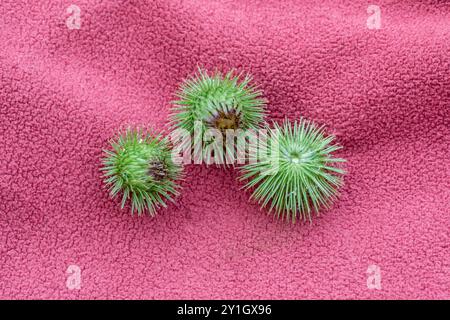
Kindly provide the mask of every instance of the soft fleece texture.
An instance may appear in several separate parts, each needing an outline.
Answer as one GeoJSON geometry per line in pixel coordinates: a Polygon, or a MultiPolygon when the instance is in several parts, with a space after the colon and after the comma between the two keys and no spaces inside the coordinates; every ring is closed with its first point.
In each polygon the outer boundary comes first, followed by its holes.
{"type": "Polygon", "coordinates": [[[449,207],[450,5],[448,1],[380,1],[382,29],[373,31],[366,27],[368,1],[238,1],[210,0],[112,1],[88,0],[54,1],[2,0],[0,6],[0,213],[0,298],[90,298],[297,299],[308,298],[365,299],[450,298],[450,226],[449,207]],[[161,130],[167,127],[171,101],[180,81],[195,71],[198,65],[225,71],[234,68],[252,73],[269,100],[269,118],[276,120],[303,116],[325,125],[345,148],[338,155],[347,158],[345,183],[340,200],[312,224],[291,225],[274,220],[248,199],[249,194],[240,190],[236,171],[188,165],[183,191],[176,204],[160,212],[156,218],[132,216],[107,195],[99,172],[102,150],[118,129],[127,125],[150,125],[161,130]],[[74,263],[82,269],[81,290],[68,290],[66,268],[74,263]],[[366,270],[373,263],[381,268],[381,290],[368,290],[366,270]],[[66,8],[74,3],[81,8],[81,30],[68,29],[66,8]]]}

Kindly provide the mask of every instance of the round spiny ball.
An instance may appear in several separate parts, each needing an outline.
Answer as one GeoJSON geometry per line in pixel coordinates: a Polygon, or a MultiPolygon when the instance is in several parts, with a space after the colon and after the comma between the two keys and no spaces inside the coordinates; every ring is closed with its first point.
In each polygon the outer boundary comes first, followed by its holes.
{"type": "Polygon", "coordinates": [[[275,124],[273,128],[267,128],[267,135],[257,152],[252,152],[248,163],[242,167],[242,174],[240,179],[247,182],[245,187],[253,190],[252,198],[264,207],[269,206],[269,212],[274,210],[277,217],[295,222],[297,218],[311,221],[311,214],[314,210],[318,216],[320,206],[328,207],[337,195],[337,190],[342,184],[342,175],[344,171],[334,165],[345,160],[333,157],[332,153],[342,147],[332,144],[334,137],[325,135],[322,128],[317,128],[312,122],[302,119],[292,124],[286,120],[282,126],[275,124]]]}
{"type": "Polygon", "coordinates": [[[174,101],[174,107],[171,117],[172,129],[183,129],[193,135],[196,123],[200,124],[200,128],[202,135],[208,128],[217,129],[223,134],[228,130],[235,130],[239,129],[243,130],[257,128],[262,124],[265,116],[265,107],[266,101],[262,96],[261,91],[251,84],[251,78],[248,74],[242,78],[240,75],[235,75],[232,70],[224,75],[216,71],[210,76],[205,70],[199,69],[197,74],[183,82],[177,94],[178,100],[174,101]]]}
{"type": "Polygon", "coordinates": [[[160,135],[156,135],[140,130],[134,130],[128,129],[111,142],[111,150],[105,150],[102,171],[104,171],[105,183],[108,187],[113,198],[122,193],[121,207],[123,208],[129,199],[131,203],[131,209],[132,215],[136,210],[139,216],[145,211],[154,216],[157,208],[161,206],[166,207],[166,200],[172,201],[172,198],[178,194],[178,190],[177,180],[181,177],[182,167],[172,162],[172,152],[168,141],[160,135]]]}

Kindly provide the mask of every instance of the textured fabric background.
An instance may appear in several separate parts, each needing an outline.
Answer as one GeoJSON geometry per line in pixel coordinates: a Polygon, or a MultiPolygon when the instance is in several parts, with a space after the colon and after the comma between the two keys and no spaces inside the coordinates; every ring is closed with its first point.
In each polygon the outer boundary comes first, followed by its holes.
{"type": "Polygon", "coordinates": [[[450,167],[449,163],[450,131],[450,1],[376,1],[381,10],[381,30],[367,28],[369,1],[267,1],[165,0],[157,1],[93,0],[47,1],[0,0],[0,298],[286,298],[383,298],[450,298],[450,167]],[[234,68],[252,73],[270,101],[268,108],[271,119],[306,117],[326,126],[345,148],[338,155],[348,159],[346,178],[340,201],[311,224],[290,225],[273,220],[247,199],[233,171],[189,165],[179,201],[154,217],[133,217],[110,199],[101,182],[100,165],[101,150],[121,126],[146,124],[163,130],[167,125],[170,103],[179,82],[196,70],[197,65],[224,70],[234,68]],[[81,290],[70,290],[66,283],[70,276],[69,265],[81,267],[81,290]],[[381,289],[368,289],[368,266],[377,265],[381,271],[381,289]],[[73,30],[67,9],[73,3],[81,9],[81,28],[73,30]]]}

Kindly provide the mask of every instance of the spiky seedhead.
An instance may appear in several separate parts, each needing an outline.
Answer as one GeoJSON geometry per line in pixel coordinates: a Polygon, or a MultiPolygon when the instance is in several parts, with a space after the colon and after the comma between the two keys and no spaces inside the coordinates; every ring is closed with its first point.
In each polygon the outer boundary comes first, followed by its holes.
{"type": "Polygon", "coordinates": [[[178,194],[178,190],[177,180],[181,178],[182,167],[172,161],[172,153],[168,140],[159,135],[139,129],[128,129],[124,132],[119,134],[116,139],[111,140],[111,150],[104,150],[103,166],[101,170],[104,172],[105,182],[109,189],[112,198],[122,194],[121,208],[123,208],[129,199],[131,203],[131,209],[132,215],[135,211],[140,215],[145,211],[154,216],[158,207],[162,206],[166,208],[166,200],[172,201],[172,198],[178,194]]]}
{"type": "Polygon", "coordinates": [[[266,156],[256,153],[259,159],[255,159],[242,167],[242,174],[240,180],[247,181],[245,188],[253,189],[252,197],[263,207],[269,206],[269,212],[274,210],[277,217],[295,222],[297,218],[311,221],[311,215],[314,211],[318,216],[320,207],[328,207],[338,194],[337,190],[342,184],[342,178],[343,170],[335,166],[335,164],[346,160],[333,157],[332,153],[342,147],[332,144],[334,136],[325,134],[322,127],[318,128],[312,123],[303,119],[293,124],[286,120],[283,125],[274,124],[274,128],[267,128],[267,140],[259,150],[265,150],[266,156]]]}
{"type": "Polygon", "coordinates": [[[207,129],[217,129],[224,135],[226,130],[235,130],[239,129],[244,130],[257,128],[264,122],[266,101],[262,96],[261,91],[251,83],[252,79],[250,75],[236,75],[233,71],[223,74],[217,71],[210,75],[205,70],[199,69],[197,74],[186,80],[182,83],[177,94],[177,100],[173,102],[174,105],[171,116],[171,124],[173,129],[182,129],[188,132],[193,136],[195,127],[203,135],[207,129]]]}

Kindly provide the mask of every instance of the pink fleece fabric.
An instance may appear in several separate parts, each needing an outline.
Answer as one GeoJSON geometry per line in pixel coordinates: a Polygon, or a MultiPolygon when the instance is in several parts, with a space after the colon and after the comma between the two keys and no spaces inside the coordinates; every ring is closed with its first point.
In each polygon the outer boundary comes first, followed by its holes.
{"type": "Polygon", "coordinates": [[[98,299],[102,298],[283,299],[398,299],[450,299],[450,194],[449,190],[450,104],[450,5],[448,1],[287,1],[163,0],[159,1],[83,0],[1,0],[0,11],[0,298],[98,299]],[[241,190],[236,171],[196,165],[187,166],[182,193],[175,204],[160,212],[156,218],[131,216],[105,191],[99,169],[102,150],[118,129],[128,125],[146,125],[166,130],[171,101],[180,81],[195,72],[198,65],[211,69],[249,71],[269,99],[269,118],[274,120],[307,118],[324,125],[345,148],[337,155],[347,158],[345,183],[340,200],[313,223],[292,225],[271,219],[241,190]],[[367,7],[373,3],[381,9],[381,29],[369,28],[367,7]],[[80,29],[70,27],[68,7],[74,3],[81,11],[80,29]],[[67,284],[75,265],[82,271],[78,289],[67,284]]]}

